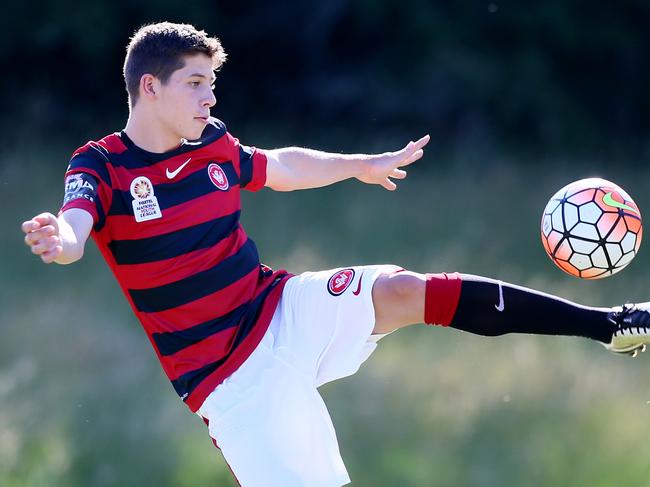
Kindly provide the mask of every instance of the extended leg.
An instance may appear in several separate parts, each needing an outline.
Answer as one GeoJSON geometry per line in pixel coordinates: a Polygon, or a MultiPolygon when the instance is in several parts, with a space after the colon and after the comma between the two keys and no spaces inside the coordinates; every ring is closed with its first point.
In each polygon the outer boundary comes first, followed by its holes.
{"type": "Polygon", "coordinates": [[[373,293],[376,316],[375,333],[385,333],[411,324],[424,322],[446,326],[485,336],[496,336],[508,333],[520,333],[580,336],[600,341],[614,351],[633,352],[650,341],[650,306],[640,305],[615,308],[600,308],[583,306],[558,297],[492,279],[464,274],[431,274],[425,275],[404,271],[382,276],[376,281],[373,293]]]}

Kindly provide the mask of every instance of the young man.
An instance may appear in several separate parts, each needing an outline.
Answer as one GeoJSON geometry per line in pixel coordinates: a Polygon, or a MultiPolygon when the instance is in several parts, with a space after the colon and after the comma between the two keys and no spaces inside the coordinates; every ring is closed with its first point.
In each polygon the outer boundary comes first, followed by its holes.
{"type": "Polygon", "coordinates": [[[74,152],[66,174],[64,202],[58,217],[45,212],[22,224],[26,244],[46,263],[68,264],[81,258],[87,238],[92,235],[143,326],[174,389],[191,410],[203,417],[239,482],[245,486],[339,486],[350,482],[339,452],[333,425],[317,390],[320,385],[354,373],[385,334],[415,323],[438,324],[492,337],[510,332],[584,336],[601,342],[611,351],[635,354],[650,341],[650,303],[612,308],[589,308],[528,289],[476,276],[453,274],[420,274],[389,265],[353,267],[293,276],[284,270],[274,271],[260,263],[256,248],[239,223],[241,189],[256,191],[265,186],[282,191],[319,187],[351,178],[393,190],[406,173],[402,168],[421,158],[428,135],[393,153],[344,155],[297,148],[262,150],[240,144],[209,111],[217,103],[211,87],[215,72],[227,58],[218,40],[188,25],[164,23],[142,27],[131,40],[123,67],[131,112],[125,130],[86,144],[74,152]]]}

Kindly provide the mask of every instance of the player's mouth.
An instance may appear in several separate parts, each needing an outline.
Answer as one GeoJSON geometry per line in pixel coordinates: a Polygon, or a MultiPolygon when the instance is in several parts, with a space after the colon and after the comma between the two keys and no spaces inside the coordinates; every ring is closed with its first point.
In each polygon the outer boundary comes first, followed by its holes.
{"type": "Polygon", "coordinates": [[[204,116],[206,117],[194,117],[194,119],[203,123],[206,124],[208,123],[208,116],[204,116]]]}

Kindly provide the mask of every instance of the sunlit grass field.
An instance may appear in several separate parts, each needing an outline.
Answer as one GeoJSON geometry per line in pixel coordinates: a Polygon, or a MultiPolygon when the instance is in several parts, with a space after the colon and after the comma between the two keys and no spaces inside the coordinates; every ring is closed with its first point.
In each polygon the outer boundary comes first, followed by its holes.
{"type": "MultiPolygon", "coordinates": [[[[650,444],[647,433],[650,410],[650,355],[628,360],[605,352],[600,345],[576,338],[512,336],[489,339],[438,328],[419,326],[389,336],[356,376],[323,387],[354,486],[641,486],[650,484],[650,444]]],[[[38,211],[58,209],[69,148],[35,147],[28,151],[4,152],[0,158],[0,217],[5,231],[0,237],[0,468],[0,485],[10,487],[60,486],[65,487],[235,485],[202,424],[177,398],[162,371],[149,344],[94,245],[89,243],[84,261],[68,267],[43,265],[24,247],[18,224],[38,211]]],[[[547,159],[467,155],[441,155],[432,148],[395,193],[349,181],[333,187],[304,192],[276,193],[267,190],[245,196],[243,224],[257,244],[264,263],[296,272],[367,263],[393,263],[423,272],[456,271],[486,275],[555,293],[591,306],[650,300],[650,252],[643,243],[638,258],[622,273],[602,281],[584,282],[563,274],[546,257],[539,238],[541,212],[552,193],[574,179],[597,175],[616,181],[634,197],[642,211],[650,212],[649,172],[632,161],[547,159]]]]}

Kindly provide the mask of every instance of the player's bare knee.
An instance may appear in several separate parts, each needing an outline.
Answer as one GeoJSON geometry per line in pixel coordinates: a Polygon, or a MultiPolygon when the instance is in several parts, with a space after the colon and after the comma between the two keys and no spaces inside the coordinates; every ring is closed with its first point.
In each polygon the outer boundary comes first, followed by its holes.
{"type": "Polygon", "coordinates": [[[423,275],[407,271],[388,272],[377,279],[373,288],[373,298],[376,315],[376,328],[384,332],[390,331],[411,324],[422,322],[425,283],[425,279],[423,275]]]}
{"type": "Polygon", "coordinates": [[[373,291],[377,290],[377,297],[383,301],[389,302],[393,304],[397,304],[417,298],[423,293],[424,285],[424,278],[419,274],[407,271],[400,272],[387,272],[379,277],[376,282],[373,291]]]}

